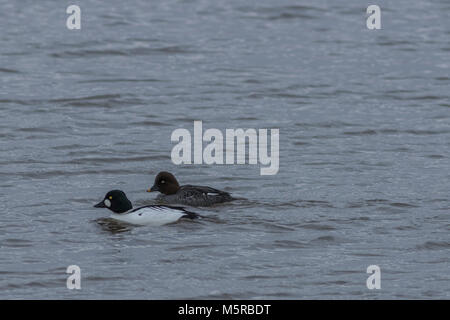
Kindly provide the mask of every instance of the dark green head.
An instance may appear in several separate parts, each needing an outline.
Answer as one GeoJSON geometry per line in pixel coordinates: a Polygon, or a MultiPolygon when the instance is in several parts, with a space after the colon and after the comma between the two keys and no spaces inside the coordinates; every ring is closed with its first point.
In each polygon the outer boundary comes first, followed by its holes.
{"type": "Polygon", "coordinates": [[[132,205],[130,201],[126,196],[124,192],[120,190],[112,190],[107,193],[102,201],[95,205],[94,206],[94,207],[99,208],[107,208],[116,213],[123,213],[128,211],[132,209],[132,205]]]}

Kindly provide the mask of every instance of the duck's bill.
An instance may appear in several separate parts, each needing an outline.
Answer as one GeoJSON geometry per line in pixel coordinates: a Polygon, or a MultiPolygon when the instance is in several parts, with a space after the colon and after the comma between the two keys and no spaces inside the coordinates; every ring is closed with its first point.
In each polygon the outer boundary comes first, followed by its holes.
{"type": "Polygon", "coordinates": [[[150,187],[152,188],[147,189],[147,192],[150,192],[159,191],[159,188],[158,187],[154,185],[155,186],[150,187]]]}
{"type": "Polygon", "coordinates": [[[94,206],[94,207],[99,208],[106,208],[106,204],[105,206],[104,201],[102,201],[100,202],[95,205],[94,206]]]}

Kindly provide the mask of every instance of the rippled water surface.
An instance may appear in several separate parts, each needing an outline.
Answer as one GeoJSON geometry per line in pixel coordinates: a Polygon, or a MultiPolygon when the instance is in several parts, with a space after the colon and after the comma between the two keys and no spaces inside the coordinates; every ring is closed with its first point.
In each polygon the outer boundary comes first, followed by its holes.
{"type": "Polygon", "coordinates": [[[55,1],[2,1],[0,15],[0,298],[134,299],[191,298],[281,299],[450,298],[449,262],[450,120],[450,3],[446,1],[378,1],[382,11],[382,30],[366,29],[366,4],[359,1],[109,1],[77,0],[82,12],[82,30],[72,32],[66,28],[66,4],[55,1]],[[161,169],[175,173],[181,183],[211,185],[245,198],[227,205],[195,210],[206,218],[159,227],[132,227],[103,220],[109,212],[91,207],[110,189],[123,189],[135,204],[152,204],[156,196],[145,192],[161,169]],[[174,165],[170,159],[172,131],[178,128],[193,130],[193,120],[203,120],[203,128],[280,128],[280,169],[277,175],[261,177],[258,165],[174,165]],[[66,267],[73,264],[81,266],[81,290],[66,289],[66,267]],[[381,290],[366,289],[367,268],[372,263],[381,267],[381,290]]]}

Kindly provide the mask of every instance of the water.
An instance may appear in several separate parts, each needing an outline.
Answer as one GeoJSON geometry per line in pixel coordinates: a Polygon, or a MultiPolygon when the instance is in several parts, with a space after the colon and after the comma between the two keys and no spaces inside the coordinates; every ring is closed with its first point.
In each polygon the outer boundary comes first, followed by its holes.
{"type": "Polygon", "coordinates": [[[111,1],[105,2],[81,0],[82,30],[72,32],[66,28],[66,5],[51,1],[1,1],[0,24],[0,210],[0,299],[60,298],[69,299],[139,299],[186,298],[285,299],[450,298],[449,264],[450,116],[449,107],[450,25],[448,1],[377,1],[382,11],[382,30],[367,30],[365,7],[360,1],[161,1],[111,1]],[[210,185],[244,198],[231,204],[196,210],[207,218],[196,222],[184,222],[162,227],[131,227],[103,221],[109,212],[91,207],[110,189],[124,189],[135,205],[152,203],[155,195],[144,192],[161,169],[173,172],[182,183],[210,185]],[[280,128],[280,170],[276,176],[261,176],[257,165],[172,165],[170,133],[179,128],[193,130],[193,120],[203,120],[203,128],[280,128]],[[81,268],[81,290],[67,290],[65,269],[73,263],[81,268]],[[381,290],[366,289],[367,267],[374,264],[381,267],[381,290]]]}

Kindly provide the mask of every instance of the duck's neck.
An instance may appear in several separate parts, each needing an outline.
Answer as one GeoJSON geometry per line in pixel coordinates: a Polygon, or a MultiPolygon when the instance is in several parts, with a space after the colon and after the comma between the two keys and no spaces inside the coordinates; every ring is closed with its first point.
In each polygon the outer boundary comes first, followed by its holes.
{"type": "Polygon", "coordinates": [[[167,195],[169,195],[176,194],[180,188],[180,187],[177,181],[176,181],[166,186],[166,187],[163,193],[167,195]]]}
{"type": "Polygon", "coordinates": [[[113,212],[119,214],[124,213],[132,209],[133,208],[131,203],[127,198],[127,201],[124,201],[122,202],[118,205],[113,208],[112,209],[113,212]]]}

